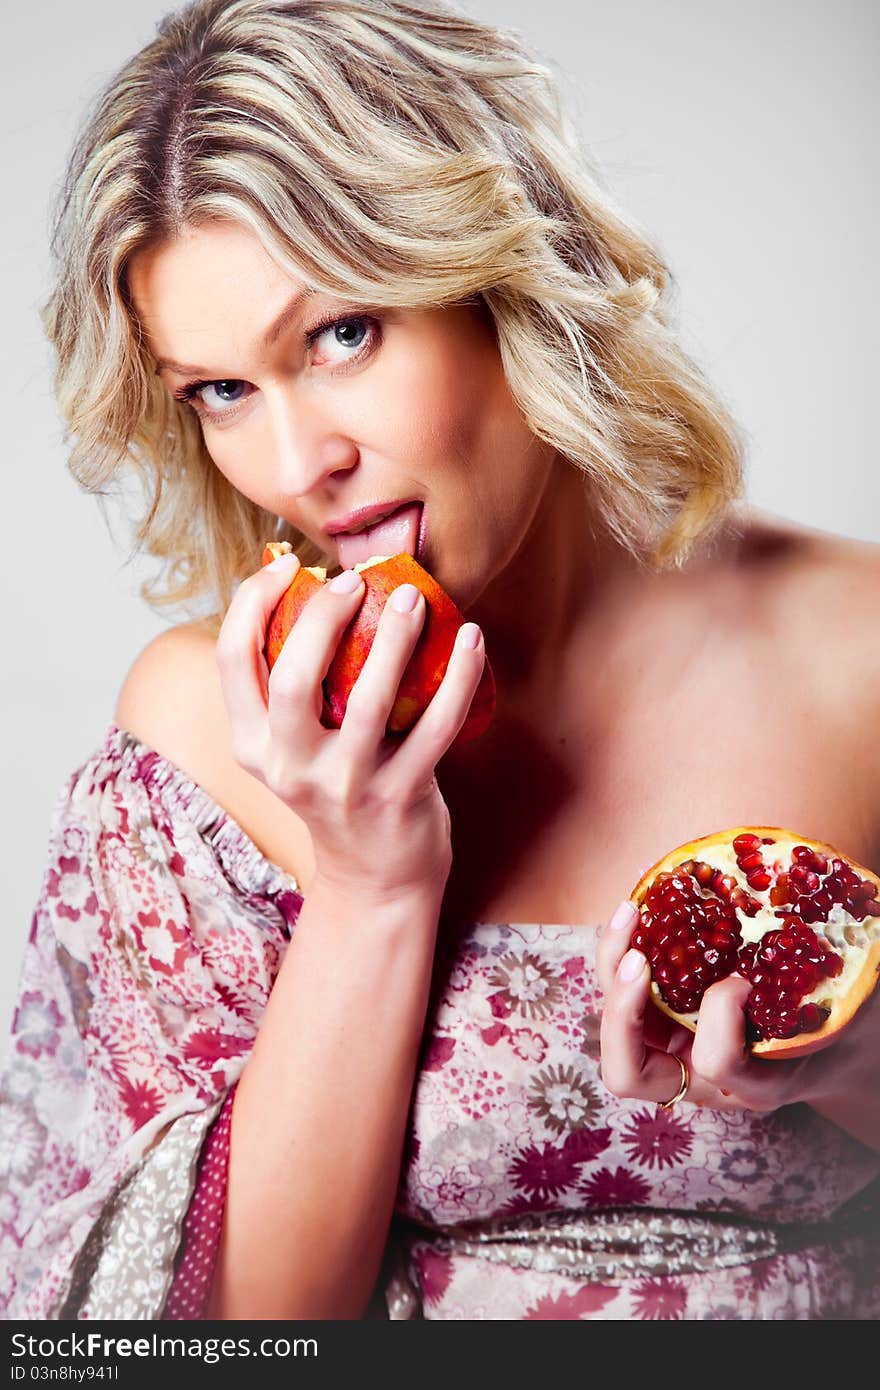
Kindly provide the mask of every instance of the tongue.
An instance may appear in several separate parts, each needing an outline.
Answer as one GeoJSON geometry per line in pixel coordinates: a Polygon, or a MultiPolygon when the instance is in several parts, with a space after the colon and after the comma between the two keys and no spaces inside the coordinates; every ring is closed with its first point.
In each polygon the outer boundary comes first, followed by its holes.
{"type": "Polygon", "coordinates": [[[416,557],[421,509],[421,502],[416,502],[401,508],[383,520],[357,534],[338,534],[337,547],[340,565],[346,569],[370,559],[388,557],[401,553],[416,557]]]}

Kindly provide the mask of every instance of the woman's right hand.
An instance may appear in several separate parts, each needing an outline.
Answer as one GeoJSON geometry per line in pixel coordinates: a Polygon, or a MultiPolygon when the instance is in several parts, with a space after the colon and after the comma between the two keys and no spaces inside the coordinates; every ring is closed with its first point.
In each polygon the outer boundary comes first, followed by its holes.
{"type": "Polygon", "coordinates": [[[467,649],[457,640],[442,681],[428,707],[403,739],[384,735],[400,681],[420,633],[425,615],[425,597],[419,592],[413,612],[396,611],[392,595],[384,607],[368,657],[350,693],[341,729],[326,729],[321,723],[322,683],[345,629],[354,616],[364,592],[364,581],[347,594],[326,583],[304,607],[270,673],[263,653],[270,615],[297,572],[298,558],[288,554],[240,583],[221,626],[215,653],[230,724],[235,761],[272,791],[309,826],[315,857],[315,882],[385,900],[428,886],[442,894],[452,863],[450,816],[433,771],[463,725],[482,674],[485,655],[482,633],[476,649],[467,649]]]}

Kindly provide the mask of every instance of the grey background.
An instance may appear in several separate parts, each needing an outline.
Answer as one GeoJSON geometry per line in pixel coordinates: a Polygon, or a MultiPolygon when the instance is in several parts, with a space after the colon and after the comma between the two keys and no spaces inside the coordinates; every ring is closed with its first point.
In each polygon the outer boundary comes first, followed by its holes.
{"type": "MultiPolygon", "coordinates": [[[[878,361],[876,246],[878,184],[872,134],[878,129],[878,7],[870,0],[680,1],[464,0],[465,13],[518,30],[560,74],[565,102],[617,199],[657,242],[678,280],[680,333],[749,434],[748,493],[756,504],[801,522],[854,538],[880,540],[880,481],[872,416],[878,361]]],[[[81,494],[68,476],[38,311],[48,289],[48,211],[83,112],[107,76],[152,36],[156,22],[172,6],[147,0],[81,0],[76,6],[16,5],[5,15],[0,92],[4,167],[2,369],[5,446],[3,541],[5,660],[2,669],[4,926],[0,948],[0,1036],[4,1050],[21,958],[42,877],[51,809],[64,779],[93,751],[113,714],[117,692],[138,650],[167,624],[136,598],[142,563],[127,564],[129,525],[119,516],[112,541],[95,500],[81,494]]]]}

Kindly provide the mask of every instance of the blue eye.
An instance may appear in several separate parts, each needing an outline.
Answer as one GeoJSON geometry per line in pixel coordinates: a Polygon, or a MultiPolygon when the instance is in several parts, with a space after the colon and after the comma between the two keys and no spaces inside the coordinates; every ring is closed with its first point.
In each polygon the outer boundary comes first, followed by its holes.
{"type": "Polygon", "coordinates": [[[233,399],[225,394],[229,389],[241,388],[246,383],[235,380],[221,380],[219,381],[205,383],[199,390],[215,389],[222,403],[226,405],[234,405],[239,403],[238,399],[233,399]]]}
{"type": "MultiPolygon", "coordinates": [[[[236,379],[220,379],[212,381],[197,380],[187,384],[174,392],[175,399],[190,404],[196,413],[211,418],[218,418],[234,412],[230,409],[211,409],[203,399],[202,392],[211,389],[226,391],[230,388],[245,387],[246,383],[236,379]]],[[[231,401],[221,396],[221,400],[226,399],[226,404],[234,407],[240,404],[240,398],[231,401]]]]}
{"type": "Polygon", "coordinates": [[[333,321],[327,325],[316,328],[308,334],[309,346],[325,334],[333,330],[336,343],[345,347],[353,347],[357,350],[361,346],[362,338],[354,344],[348,340],[344,340],[337,336],[340,329],[350,329],[351,325],[365,325],[367,321],[361,318],[346,318],[333,321]]]}
{"type": "MultiPolygon", "coordinates": [[[[175,399],[190,405],[199,416],[212,422],[220,422],[235,415],[238,407],[246,397],[230,398],[237,388],[248,388],[250,384],[239,379],[216,379],[211,381],[197,380],[188,383],[174,392],[175,399]],[[221,404],[221,409],[213,408],[207,403],[203,395],[209,389],[216,391],[221,404]]],[[[372,349],[378,339],[379,325],[375,319],[360,314],[326,319],[304,333],[304,344],[308,349],[319,338],[332,329],[335,333],[335,342],[340,347],[354,349],[343,353],[341,361],[355,361],[372,349]],[[350,330],[352,325],[363,327],[362,333],[355,328],[355,342],[338,337],[339,330],[350,330]]]]}

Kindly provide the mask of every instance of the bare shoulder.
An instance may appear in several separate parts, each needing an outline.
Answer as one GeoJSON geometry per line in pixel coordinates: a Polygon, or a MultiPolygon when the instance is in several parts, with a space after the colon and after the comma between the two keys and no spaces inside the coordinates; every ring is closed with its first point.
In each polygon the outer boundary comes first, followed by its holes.
{"type": "MultiPolygon", "coordinates": [[[[874,800],[880,832],[880,741],[872,733],[880,723],[880,545],[763,515],[756,521],[753,550],[757,560],[753,596],[764,599],[780,658],[780,691],[788,679],[808,683],[828,726],[851,730],[854,763],[877,787],[874,800]]],[[[817,738],[822,736],[822,725],[817,722],[817,738]]]]}
{"type": "Polygon", "coordinates": [[[789,612],[792,625],[798,617],[805,636],[808,629],[812,635],[811,645],[815,652],[824,651],[832,664],[835,657],[844,659],[847,652],[860,661],[862,671],[880,676],[880,645],[867,639],[876,633],[877,616],[880,611],[880,544],[792,524],[783,531],[787,562],[780,567],[777,596],[789,612]]]}
{"type": "Polygon", "coordinates": [[[769,611],[786,615],[792,628],[813,631],[814,639],[821,635],[825,649],[830,650],[835,639],[853,636],[859,620],[873,621],[880,595],[880,545],[823,530],[751,508],[740,540],[737,565],[756,596],[760,594],[769,611]],[[832,630],[817,633],[818,623],[834,619],[832,630]]]}
{"type": "Polygon", "coordinates": [[[231,731],[215,656],[216,639],[197,623],[183,623],[159,634],[138,653],[121,686],[114,716],[116,724],[175,765],[203,789],[236,821],[266,857],[290,874],[302,886],[310,880],[313,868],[311,842],[307,826],[259,780],[243,769],[233,757],[231,731]]]}
{"type": "Polygon", "coordinates": [[[198,624],[188,622],[158,634],[138,654],[128,672],[119,693],[114,717],[117,724],[188,772],[209,772],[212,760],[222,761],[221,745],[229,746],[229,731],[214,656],[214,641],[198,624]]]}

